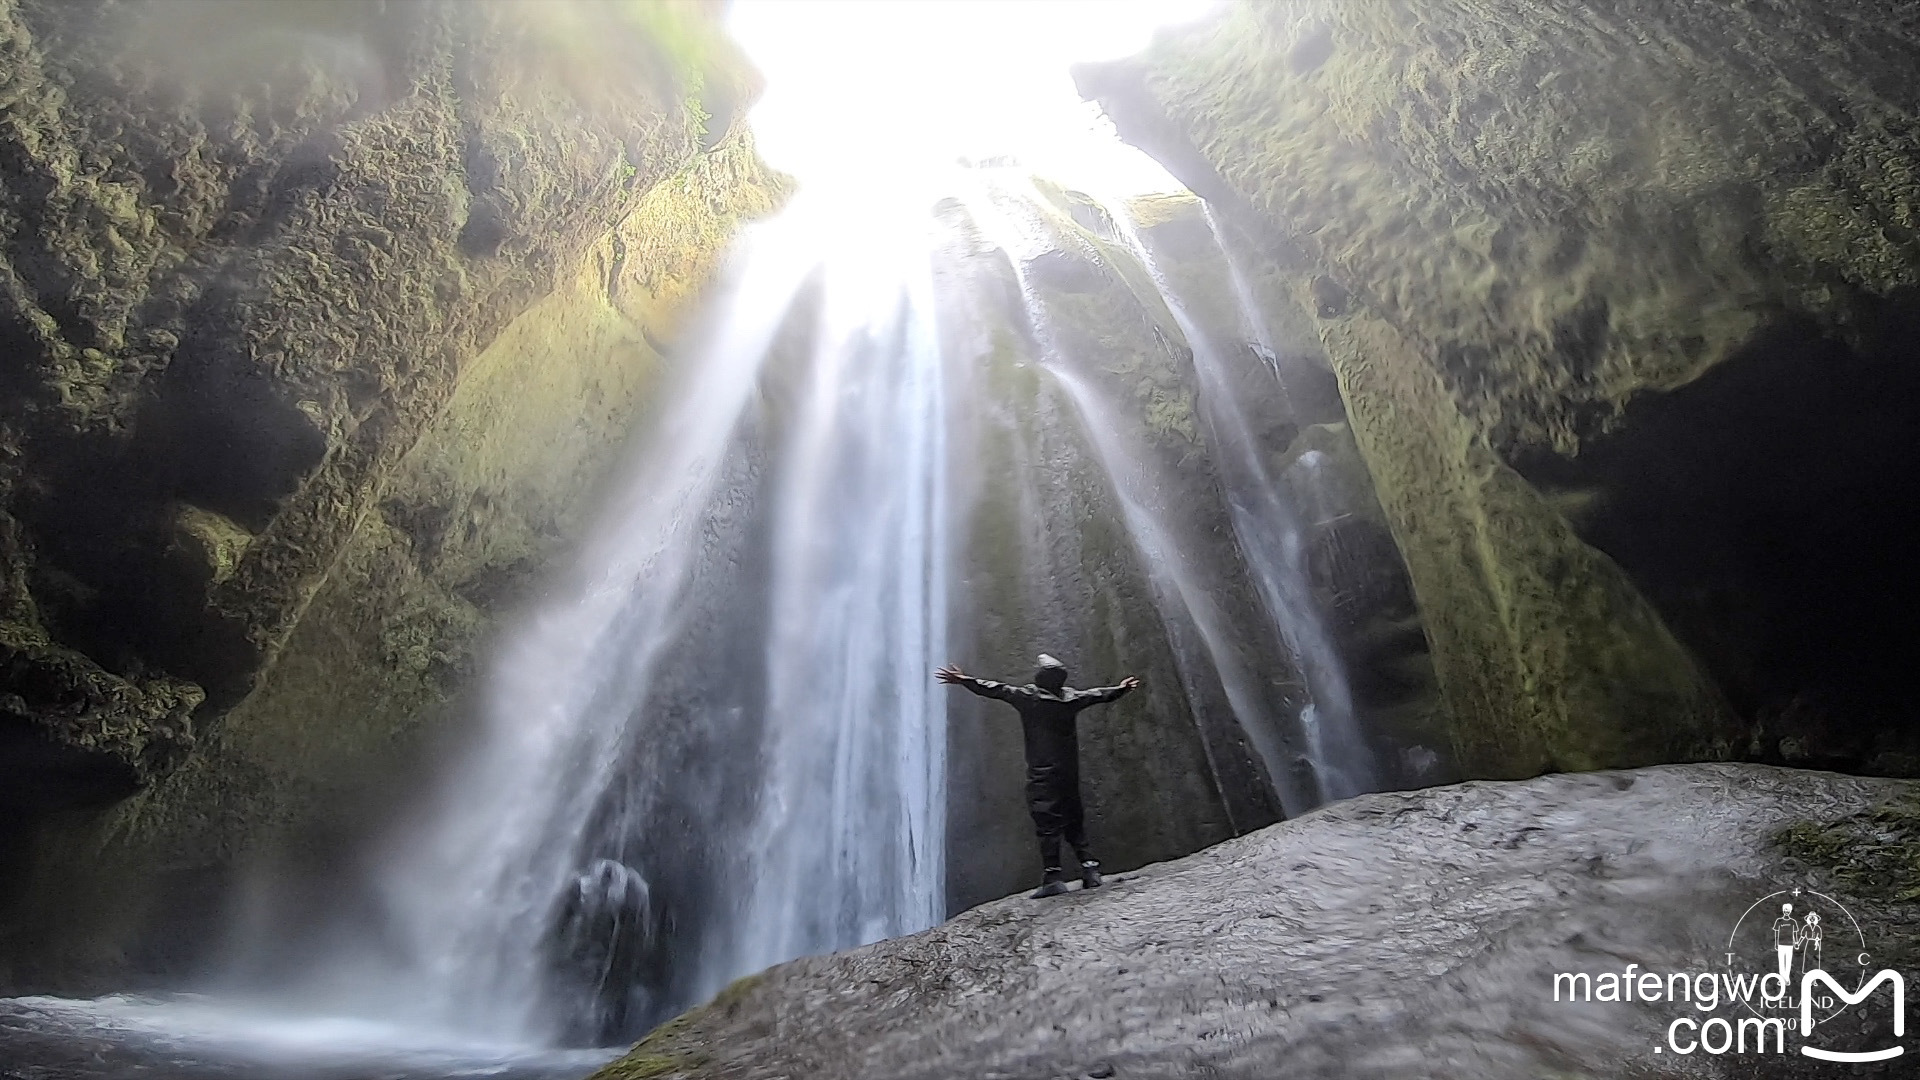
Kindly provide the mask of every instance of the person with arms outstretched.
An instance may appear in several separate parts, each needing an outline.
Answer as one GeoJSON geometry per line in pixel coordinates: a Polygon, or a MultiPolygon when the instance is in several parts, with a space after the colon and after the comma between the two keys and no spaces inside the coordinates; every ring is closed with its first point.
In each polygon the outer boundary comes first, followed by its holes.
{"type": "Polygon", "coordinates": [[[1031,896],[1039,899],[1067,892],[1065,871],[1061,860],[1063,839],[1080,862],[1082,888],[1098,888],[1102,883],[1098,863],[1087,844],[1080,791],[1076,720],[1078,713],[1089,706],[1114,701],[1139,685],[1139,680],[1129,676],[1113,687],[1077,691],[1066,686],[1067,668],[1052,656],[1041,654],[1033,684],[1018,685],[973,678],[951,664],[936,671],[938,681],[964,687],[974,694],[1010,703],[1021,716],[1027,765],[1028,806],[1038,835],[1044,870],[1043,883],[1031,896]]]}

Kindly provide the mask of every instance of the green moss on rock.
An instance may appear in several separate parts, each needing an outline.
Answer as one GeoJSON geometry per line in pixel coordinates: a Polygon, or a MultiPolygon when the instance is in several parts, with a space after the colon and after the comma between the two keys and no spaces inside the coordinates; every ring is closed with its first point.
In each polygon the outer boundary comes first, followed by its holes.
{"type": "Polygon", "coordinates": [[[1920,903],[1920,798],[1909,797],[1887,801],[1870,810],[1833,821],[1799,821],[1777,832],[1773,841],[1782,851],[1828,873],[1851,893],[1873,900],[1907,904],[1920,903]]]}
{"type": "Polygon", "coordinates": [[[1453,748],[1469,773],[1516,778],[1551,769],[1581,769],[1727,756],[1732,738],[1728,712],[1716,688],[1618,566],[1582,541],[1549,503],[1477,438],[1418,344],[1375,315],[1358,312],[1330,323],[1324,332],[1362,450],[1412,577],[1441,688],[1454,719],[1453,748]]]}
{"type": "Polygon", "coordinates": [[[1920,797],[1909,794],[1889,798],[1867,809],[1841,817],[1795,821],[1773,834],[1772,846],[1799,866],[1795,867],[1813,887],[1842,897],[1851,914],[1866,926],[1875,965],[1907,970],[1920,963],[1920,797]]]}
{"type": "Polygon", "coordinates": [[[169,918],[167,937],[190,937],[194,890],[238,858],[284,842],[296,862],[411,785],[411,750],[454,709],[496,620],[581,530],[598,491],[737,222],[776,206],[787,190],[732,127],[754,78],[703,4],[556,5],[438,0],[418,4],[72,5],[26,0],[0,4],[0,344],[20,361],[0,373],[0,518],[19,524],[4,609],[7,662],[25,684],[72,691],[13,704],[57,740],[117,757],[145,789],[94,822],[62,822],[19,912],[0,912],[0,956],[42,982],[121,964],[148,911],[169,918]]]}
{"type": "MultiPolygon", "coordinates": [[[[540,572],[583,533],[600,491],[667,364],[655,346],[671,344],[740,219],[768,212],[784,194],[784,180],[766,174],[745,137],[729,141],[647,195],[624,222],[594,245],[559,288],[530,307],[468,365],[445,410],[388,474],[380,503],[361,518],[282,649],[269,678],[202,740],[192,761],[109,812],[91,835],[43,870],[43,892],[54,895],[79,887],[125,896],[135,908],[99,916],[127,921],[107,936],[139,933],[139,900],[163,903],[122,884],[157,874],[187,877],[276,846],[292,862],[325,856],[312,846],[412,790],[416,748],[454,717],[500,617],[526,599],[540,572]]],[[[63,925],[61,935],[99,933],[99,923],[63,925]]]]}
{"type": "Polygon", "coordinates": [[[1522,454],[1572,455],[1616,426],[1633,396],[1687,385],[1785,317],[1803,318],[1844,339],[1920,273],[1920,234],[1913,229],[1920,106],[1893,6],[1876,0],[1815,7],[1771,0],[1715,10],[1486,0],[1242,5],[1162,37],[1144,57],[1082,70],[1081,89],[1100,100],[1124,136],[1146,148],[1259,244],[1306,311],[1314,312],[1360,447],[1412,576],[1466,769],[1491,775],[1723,755],[1741,740],[1719,692],[1620,568],[1575,536],[1566,516],[1507,466],[1522,454]]]}
{"type": "Polygon", "coordinates": [[[173,515],[173,548],[189,562],[195,575],[210,584],[216,584],[230,578],[253,539],[253,535],[230,519],[199,507],[181,504],[173,515]]]}
{"type": "Polygon", "coordinates": [[[702,1047],[702,1021],[724,1022],[733,1017],[766,982],[765,973],[735,979],[708,1003],[662,1024],[640,1041],[629,1054],[594,1074],[589,1080],[653,1080],[657,1078],[688,1075],[697,1071],[711,1059],[710,1053],[702,1047]]]}

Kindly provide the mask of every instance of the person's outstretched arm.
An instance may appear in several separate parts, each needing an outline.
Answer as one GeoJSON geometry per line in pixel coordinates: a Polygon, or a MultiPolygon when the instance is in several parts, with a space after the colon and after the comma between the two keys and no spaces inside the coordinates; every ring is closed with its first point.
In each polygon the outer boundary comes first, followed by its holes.
{"type": "Polygon", "coordinates": [[[935,674],[937,680],[944,683],[962,686],[977,695],[1014,703],[1023,701],[1033,696],[1025,687],[976,678],[966,674],[955,665],[950,664],[938,669],[935,674]]]}
{"type": "Polygon", "coordinates": [[[1140,680],[1129,675],[1118,684],[1110,687],[1097,688],[1079,691],[1075,696],[1075,702],[1089,705],[1110,702],[1116,700],[1140,685],[1140,680]]]}

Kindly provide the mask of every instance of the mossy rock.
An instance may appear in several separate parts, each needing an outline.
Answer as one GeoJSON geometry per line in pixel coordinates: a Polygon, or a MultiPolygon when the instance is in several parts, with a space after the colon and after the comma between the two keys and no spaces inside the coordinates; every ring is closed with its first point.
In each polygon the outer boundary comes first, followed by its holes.
{"type": "Polygon", "coordinates": [[[1849,892],[1867,899],[1900,904],[1920,904],[1920,796],[1910,796],[1881,804],[1867,812],[1832,821],[1800,821],[1788,826],[1773,837],[1776,845],[1787,854],[1826,871],[1849,892]]]}
{"type": "Polygon", "coordinates": [[[192,574],[208,584],[217,584],[232,576],[253,539],[253,534],[227,517],[192,505],[181,504],[173,515],[173,549],[190,564],[192,574]]]}
{"type": "Polygon", "coordinates": [[[1575,531],[1606,509],[1575,494],[1544,498],[1515,464],[1578,458],[1628,423],[1630,400],[1692,386],[1717,367],[1751,355],[1756,339],[1789,322],[1867,350],[1886,307],[1906,303],[1920,268],[1915,158],[1920,155],[1920,96],[1908,75],[1910,47],[1885,2],[1858,0],[1817,8],[1770,2],[1726,12],[1468,0],[1450,4],[1232,5],[1208,20],[1164,34],[1143,57],[1080,70],[1081,89],[1101,102],[1123,136],[1153,153],[1266,257],[1255,279],[1283,281],[1307,313],[1336,372],[1354,434],[1412,577],[1465,769],[1484,775],[1720,757],[1740,751],[1751,723],[1667,620],[1684,615],[1642,593],[1642,568],[1625,569],[1575,531]]]}
{"type": "Polygon", "coordinates": [[[1873,950],[1876,965],[1908,970],[1920,964],[1920,797],[1912,794],[1892,798],[1862,812],[1832,820],[1797,820],[1772,836],[1773,847],[1789,858],[1815,887],[1841,896],[1854,917],[1870,927],[1869,947],[1873,950]]]}
{"type": "Polygon", "coordinates": [[[742,1005],[765,981],[764,973],[735,979],[707,1004],[666,1022],[647,1035],[625,1056],[594,1074],[588,1080],[655,1080],[662,1077],[683,1076],[694,1073],[710,1060],[712,1056],[700,1045],[702,1021],[712,1019],[722,1022],[736,1013],[742,1005]]]}
{"type": "Polygon", "coordinates": [[[10,102],[0,199],[0,336],[19,361],[0,373],[0,519],[14,524],[0,609],[16,660],[62,692],[9,703],[57,742],[119,758],[144,790],[39,850],[26,914],[0,930],[0,951],[49,985],[79,974],[62,956],[121,964],[144,916],[171,903],[161,874],[210,881],[235,859],[282,847],[296,863],[418,781],[412,754],[452,715],[499,616],[524,602],[541,569],[578,538],[679,333],[742,219],[769,212],[787,192],[735,125],[755,79],[710,7],[695,3],[532,5],[491,0],[247,5],[77,5],[31,0],[0,5],[1,96],[10,102]],[[77,912],[64,902],[79,891],[100,899],[77,912]]]}

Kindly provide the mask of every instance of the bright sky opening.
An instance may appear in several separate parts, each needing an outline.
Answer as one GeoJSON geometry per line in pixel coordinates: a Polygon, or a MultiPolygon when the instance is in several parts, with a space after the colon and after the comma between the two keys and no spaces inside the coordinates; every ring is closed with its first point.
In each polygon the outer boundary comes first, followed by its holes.
{"type": "Polygon", "coordinates": [[[805,187],[934,177],[964,160],[1011,159],[1021,167],[1068,184],[1115,192],[1175,191],[1182,187],[1148,156],[1120,142],[1096,107],[1080,99],[1068,70],[1075,63],[1121,57],[1145,49],[1157,29],[1193,20],[1217,5],[1213,0],[740,0],[730,13],[730,28],[766,77],[766,92],[749,116],[761,153],[770,164],[796,176],[805,187]]]}

